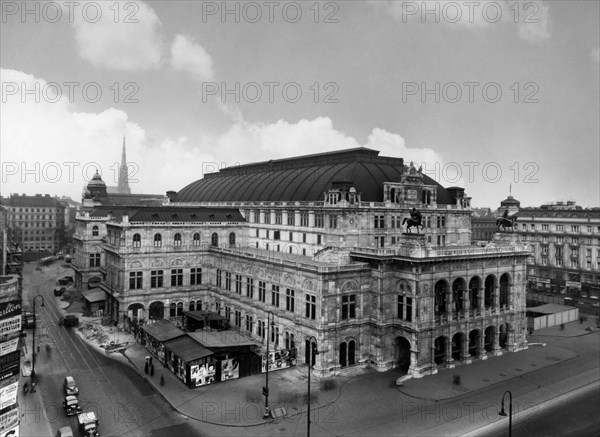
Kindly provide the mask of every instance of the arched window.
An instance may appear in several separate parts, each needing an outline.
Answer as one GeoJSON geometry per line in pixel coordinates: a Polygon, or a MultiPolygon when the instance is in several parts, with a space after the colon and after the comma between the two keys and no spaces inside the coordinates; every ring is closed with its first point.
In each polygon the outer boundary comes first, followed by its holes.
{"type": "Polygon", "coordinates": [[[183,312],[183,302],[179,302],[178,304],[177,302],[177,316],[182,316],[183,312]]]}
{"type": "Polygon", "coordinates": [[[134,248],[138,248],[141,247],[141,235],[136,233],[136,234],[133,235],[133,246],[134,248]]]}
{"type": "Polygon", "coordinates": [[[162,245],[162,238],[161,234],[155,234],[154,237],[154,247],[161,247],[162,245]]]}
{"type": "Polygon", "coordinates": [[[509,305],[509,278],[508,274],[503,274],[500,279],[499,302],[499,304],[501,308],[506,307],[509,305]]]}
{"type": "Polygon", "coordinates": [[[211,246],[213,246],[217,247],[218,245],[218,235],[217,233],[213,233],[211,237],[211,246]]]}
{"type": "Polygon", "coordinates": [[[189,304],[189,311],[195,311],[195,303],[194,301],[190,301],[189,304]]]}
{"type": "Polygon", "coordinates": [[[98,236],[99,234],[99,230],[98,226],[93,226],[92,231],[92,236],[98,236]]]}
{"type": "Polygon", "coordinates": [[[438,281],[435,285],[435,293],[434,300],[435,298],[434,306],[435,312],[438,314],[446,313],[446,295],[447,289],[445,281],[438,281]]]}
{"type": "Polygon", "coordinates": [[[195,246],[199,246],[200,244],[200,233],[194,233],[193,238],[193,245],[195,246]]]}
{"type": "Polygon", "coordinates": [[[170,306],[169,316],[172,317],[176,317],[176,305],[175,303],[171,303],[170,306]]]}
{"type": "Polygon", "coordinates": [[[182,244],[181,234],[180,233],[176,233],[174,236],[174,246],[176,247],[180,247],[182,244]]]}
{"type": "Polygon", "coordinates": [[[233,232],[229,234],[229,245],[231,246],[235,246],[235,242],[236,238],[235,237],[235,232],[234,234],[233,232]]]}

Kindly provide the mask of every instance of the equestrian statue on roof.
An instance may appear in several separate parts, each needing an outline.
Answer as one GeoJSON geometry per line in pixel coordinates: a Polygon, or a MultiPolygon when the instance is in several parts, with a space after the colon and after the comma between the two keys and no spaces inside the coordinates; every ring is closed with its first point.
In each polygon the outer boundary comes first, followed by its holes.
{"type": "Polygon", "coordinates": [[[422,224],[422,216],[420,212],[415,209],[414,206],[410,213],[411,218],[404,218],[402,224],[407,226],[407,233],[411,233],[410,227],[416,227],[417,229],[417,233],[419,233],[419,227],[423,229],[424,227],[422,224]]]}

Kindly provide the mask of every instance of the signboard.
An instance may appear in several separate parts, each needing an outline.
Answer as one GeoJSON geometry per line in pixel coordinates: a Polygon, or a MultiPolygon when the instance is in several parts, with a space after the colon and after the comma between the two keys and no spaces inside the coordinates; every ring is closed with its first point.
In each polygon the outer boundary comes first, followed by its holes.
{"type": "Polygon", "coordinates": [[[19,341],[19,337],[14,339],[10,340],[0,343],[0,356],[2,356],[12,352],[15,352],[17,349],[19,341]]]}
{"type": "Polygon", "coordinates": [[[11,429],[4,431],[3,430],[0,434],[0,437],[19,437],[19,425],[17,424],[16,426],[11,429]]]}
{"type": "Polygon", "coordinates": [[[190,366],[190,376],[191,382],[194,386],[198,386],[210,384],[215,382],[215,376],[216,372],[215,363],[209,363],[202,365],[194,365],[190,366]]]}
{"type": "Polygon", "coordinates": [[[0,320],[22,314],[21,313],[21,308],[22,308],[20,300],[12,300],[14,301],[4,302],[0,303],[0,320]]]}
{"type": "Polygon", "coordinates": [[[0,320],[0,336],[7,335],[15,332],[19,332],[21,329],[21,324],[22,318],[20,314],[12,317],[4,318],[0,320]]]}
{"type": "Polygon", "coordinates": [[[16,404],[17,399],[18,387],[18,381],[15,382],[4,387],[0,388],[0,410],[1,410],[10,406],[16,404]]]}
{"type": "Polygon", "coordinates": [[[15,425],[18,425],[19,421],[19,408],[13,408],[0,415],[0,433],[11,428],[15,425]]]}
{"type": "Polygon", "coordinates": [[[576,289],[581,289],[581,284],[580,282],[566,281],[565,284],[567,287],[578,288],[576,289]]]}
{"type": "Polygon", "coordinates": [[[221,382],[229,379],[235,379],[239,378],[239,362],[237,358],[230,358],[232,359],[221,360],[221,382]]]}
{"type": "Polygon", "coordinates": [[[2,372],[6,372],[14,368],[18,368],[20,361],[20,351],[14,351],[0,357],[0,368],[2,372]]]}

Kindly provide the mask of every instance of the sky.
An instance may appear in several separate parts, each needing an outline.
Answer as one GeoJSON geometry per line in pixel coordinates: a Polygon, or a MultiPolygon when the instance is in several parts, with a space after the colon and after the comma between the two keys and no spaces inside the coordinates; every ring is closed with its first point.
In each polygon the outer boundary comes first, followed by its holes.
{"type": "Polygon", "coordinates": [[[524,207],[571,199],[584,207],[600,206],[599,1],[503,1],[443,2],[429,1],[280,1],[22,2],[1,0],[0,61],[2,92],[0,128],[1,193],[66,195],[79,201],[84,186],[98,170],[108,185],[117,185],[117,171],[125,137],[132,193],[160,194],[180,189],[221,167],[363,146],[415,163],[443,186],[463,186],[475,207],[496,207],[511,193],[524,207]]]}

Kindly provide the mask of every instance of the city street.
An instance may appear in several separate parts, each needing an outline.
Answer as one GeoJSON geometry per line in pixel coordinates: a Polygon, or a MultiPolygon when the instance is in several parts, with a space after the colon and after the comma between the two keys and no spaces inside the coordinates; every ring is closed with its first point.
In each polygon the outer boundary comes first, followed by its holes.
{"type": "MultiPolygon", "coordinates": [[[[41,299],[36,299],[36,313],[38,320],[36,334],[36,346],[40,347],[35,369],[38,376],[38,389],[44,404],[22,412],[22,435],[36,437],[28,431],[28,423],[37,420],[48,421],[53,432],[61,427],[69,425],[75,432],[77,428],[77,416],[67,417],[62,408],[64,394],[62,385],[64,377],[69,375],[74,377],[80,391],[78,398],[84,411],[95,411],[99,419],[101,435],[122,436],[176,435],[181,436],[196,436],[201,435],[198,429],[194,429],[178,414],[150,387],[144,379],[127,364],[102,355],[85,344],[73,330],[58,326],[60,298],[53,295],[56,278],[66,274],[71,270],[51,265],[43,268],[43,273],[35,270],[36,264],[25,265],[24,301],[30,302],[34,295],[42,294],[45,306],[40,309],[41,299]],[[50,352],[45,348],[50,345],[50,352]]],[[[31,330],[26,338],[27,350],[31,351],[31,330]]]]}

